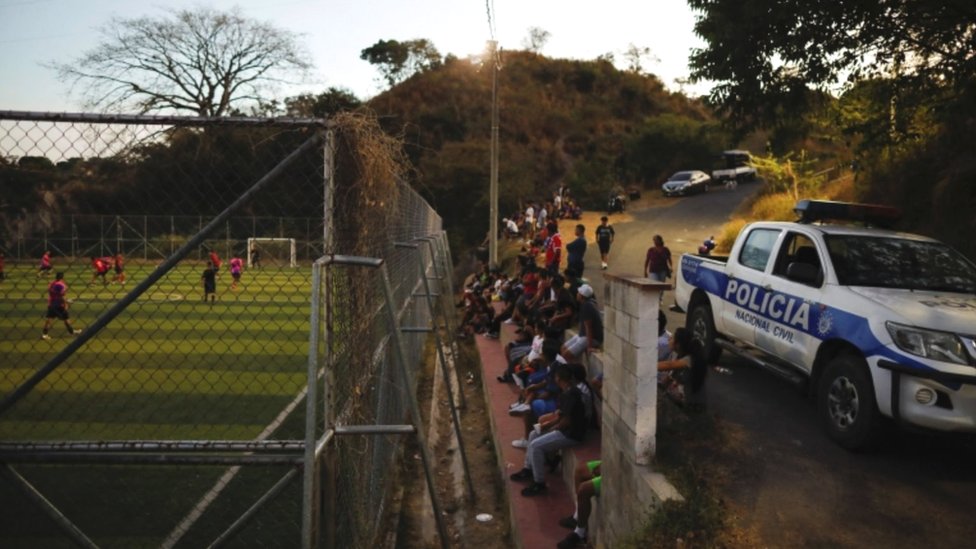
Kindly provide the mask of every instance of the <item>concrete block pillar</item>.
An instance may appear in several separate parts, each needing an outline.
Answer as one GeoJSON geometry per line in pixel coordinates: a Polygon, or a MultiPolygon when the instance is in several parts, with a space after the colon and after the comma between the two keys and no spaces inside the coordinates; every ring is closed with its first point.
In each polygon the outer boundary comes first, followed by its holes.
{"type": "Polygon", "coordinates": [[[657,346],[658,316],[661,293],[671,286],[642,277],[605,274],[604,314],[605,328],[603,353],[604,393],[602,420],[602,489],[605,501],[614,501],[616,505],[599,505],[601,535],[599,545],[611,547],[638,526],[651,505],[677,495],[662,477],[650,470],[649,466],[656,451],[657,401],[657,346]]]}

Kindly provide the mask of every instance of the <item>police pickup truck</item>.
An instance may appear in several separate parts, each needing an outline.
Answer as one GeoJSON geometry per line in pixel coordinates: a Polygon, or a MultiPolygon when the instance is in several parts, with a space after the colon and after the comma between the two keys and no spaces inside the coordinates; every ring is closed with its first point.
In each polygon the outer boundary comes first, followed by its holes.
{"type": "Polygon", "coordinates": [[[955,250],[931,238],[885,230],[897,219],[898,211],[883,206],[804,200],[796,204],[797,222],[755,222],[743,228],[728,257],[682,255],[675,290],[677,305],[687,312],[687,325],[702,345],[711,364],[725,349],[806,388],[815,401],[818,414],[828,436],[843,447],[857,449],[872,446],[889,417],[897,423],[944,431],[976,432],[976,266],[955,250]]]}

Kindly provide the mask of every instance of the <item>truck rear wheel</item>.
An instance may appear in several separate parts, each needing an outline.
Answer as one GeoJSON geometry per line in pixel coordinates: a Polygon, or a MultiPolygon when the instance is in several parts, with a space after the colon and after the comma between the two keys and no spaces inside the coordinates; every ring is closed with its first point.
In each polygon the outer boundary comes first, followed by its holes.
{"type": "Polygon", "coordinates": [[[721,348],[715,343],[716,333],[712,312],[708,302],[700,302],[692,306],[686,320],[686,328],[691,331],[694,338],[701,344],[704,356],[708,363],[716,363],[721,353],[721,348]]]}
{"type": "Polygon", "coordinates": [[[863,359],[852,355],[841,355],[830,360],[821,376],[817,394],[818,412],[828,437],[841,446],[849,450],[863,450],[870,449],[877,443],[881,420],[870,375],[863,359]]]}

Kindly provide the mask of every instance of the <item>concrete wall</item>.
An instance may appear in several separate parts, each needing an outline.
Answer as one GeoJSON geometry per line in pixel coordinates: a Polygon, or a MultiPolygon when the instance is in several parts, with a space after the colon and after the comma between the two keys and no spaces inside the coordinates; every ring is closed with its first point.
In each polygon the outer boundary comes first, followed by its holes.
{"type": "Polygon", "coordinates": [[[591,363],[600,361],[604,375],[604,396],[601,427],[602,491],[598,514],[599,528],[598,547],[612,547],[637,528],[650,510],[662,501],[681,497],[662,475],[653,472],[649,466],[655,453],[657,396],[656,380],[657,366],[657,323],[660,294],[671,286],[640,277],[629,277],[606,274],[603,300],[605,332],[603,351],[591,356],[591,363]]]}

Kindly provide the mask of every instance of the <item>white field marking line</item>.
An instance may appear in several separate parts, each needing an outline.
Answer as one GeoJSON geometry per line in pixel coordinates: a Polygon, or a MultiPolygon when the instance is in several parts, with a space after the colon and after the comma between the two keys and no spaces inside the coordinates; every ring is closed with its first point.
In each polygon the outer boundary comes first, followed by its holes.
{"type": "MultiPolygon", "coordinates": [[[[217,498],[239,471],[241,466],[232,466],[217,480],[212,488],[205,494],[201,498],[193,508],[180,522],[160,545],[161,549],[172,549],[217,498]]],[[[307,390],[307,385],[298,394],[258,436],[254,441],[263,441],[282,424],[285,419],[291,414],[305,397],[307,390]]]]}

